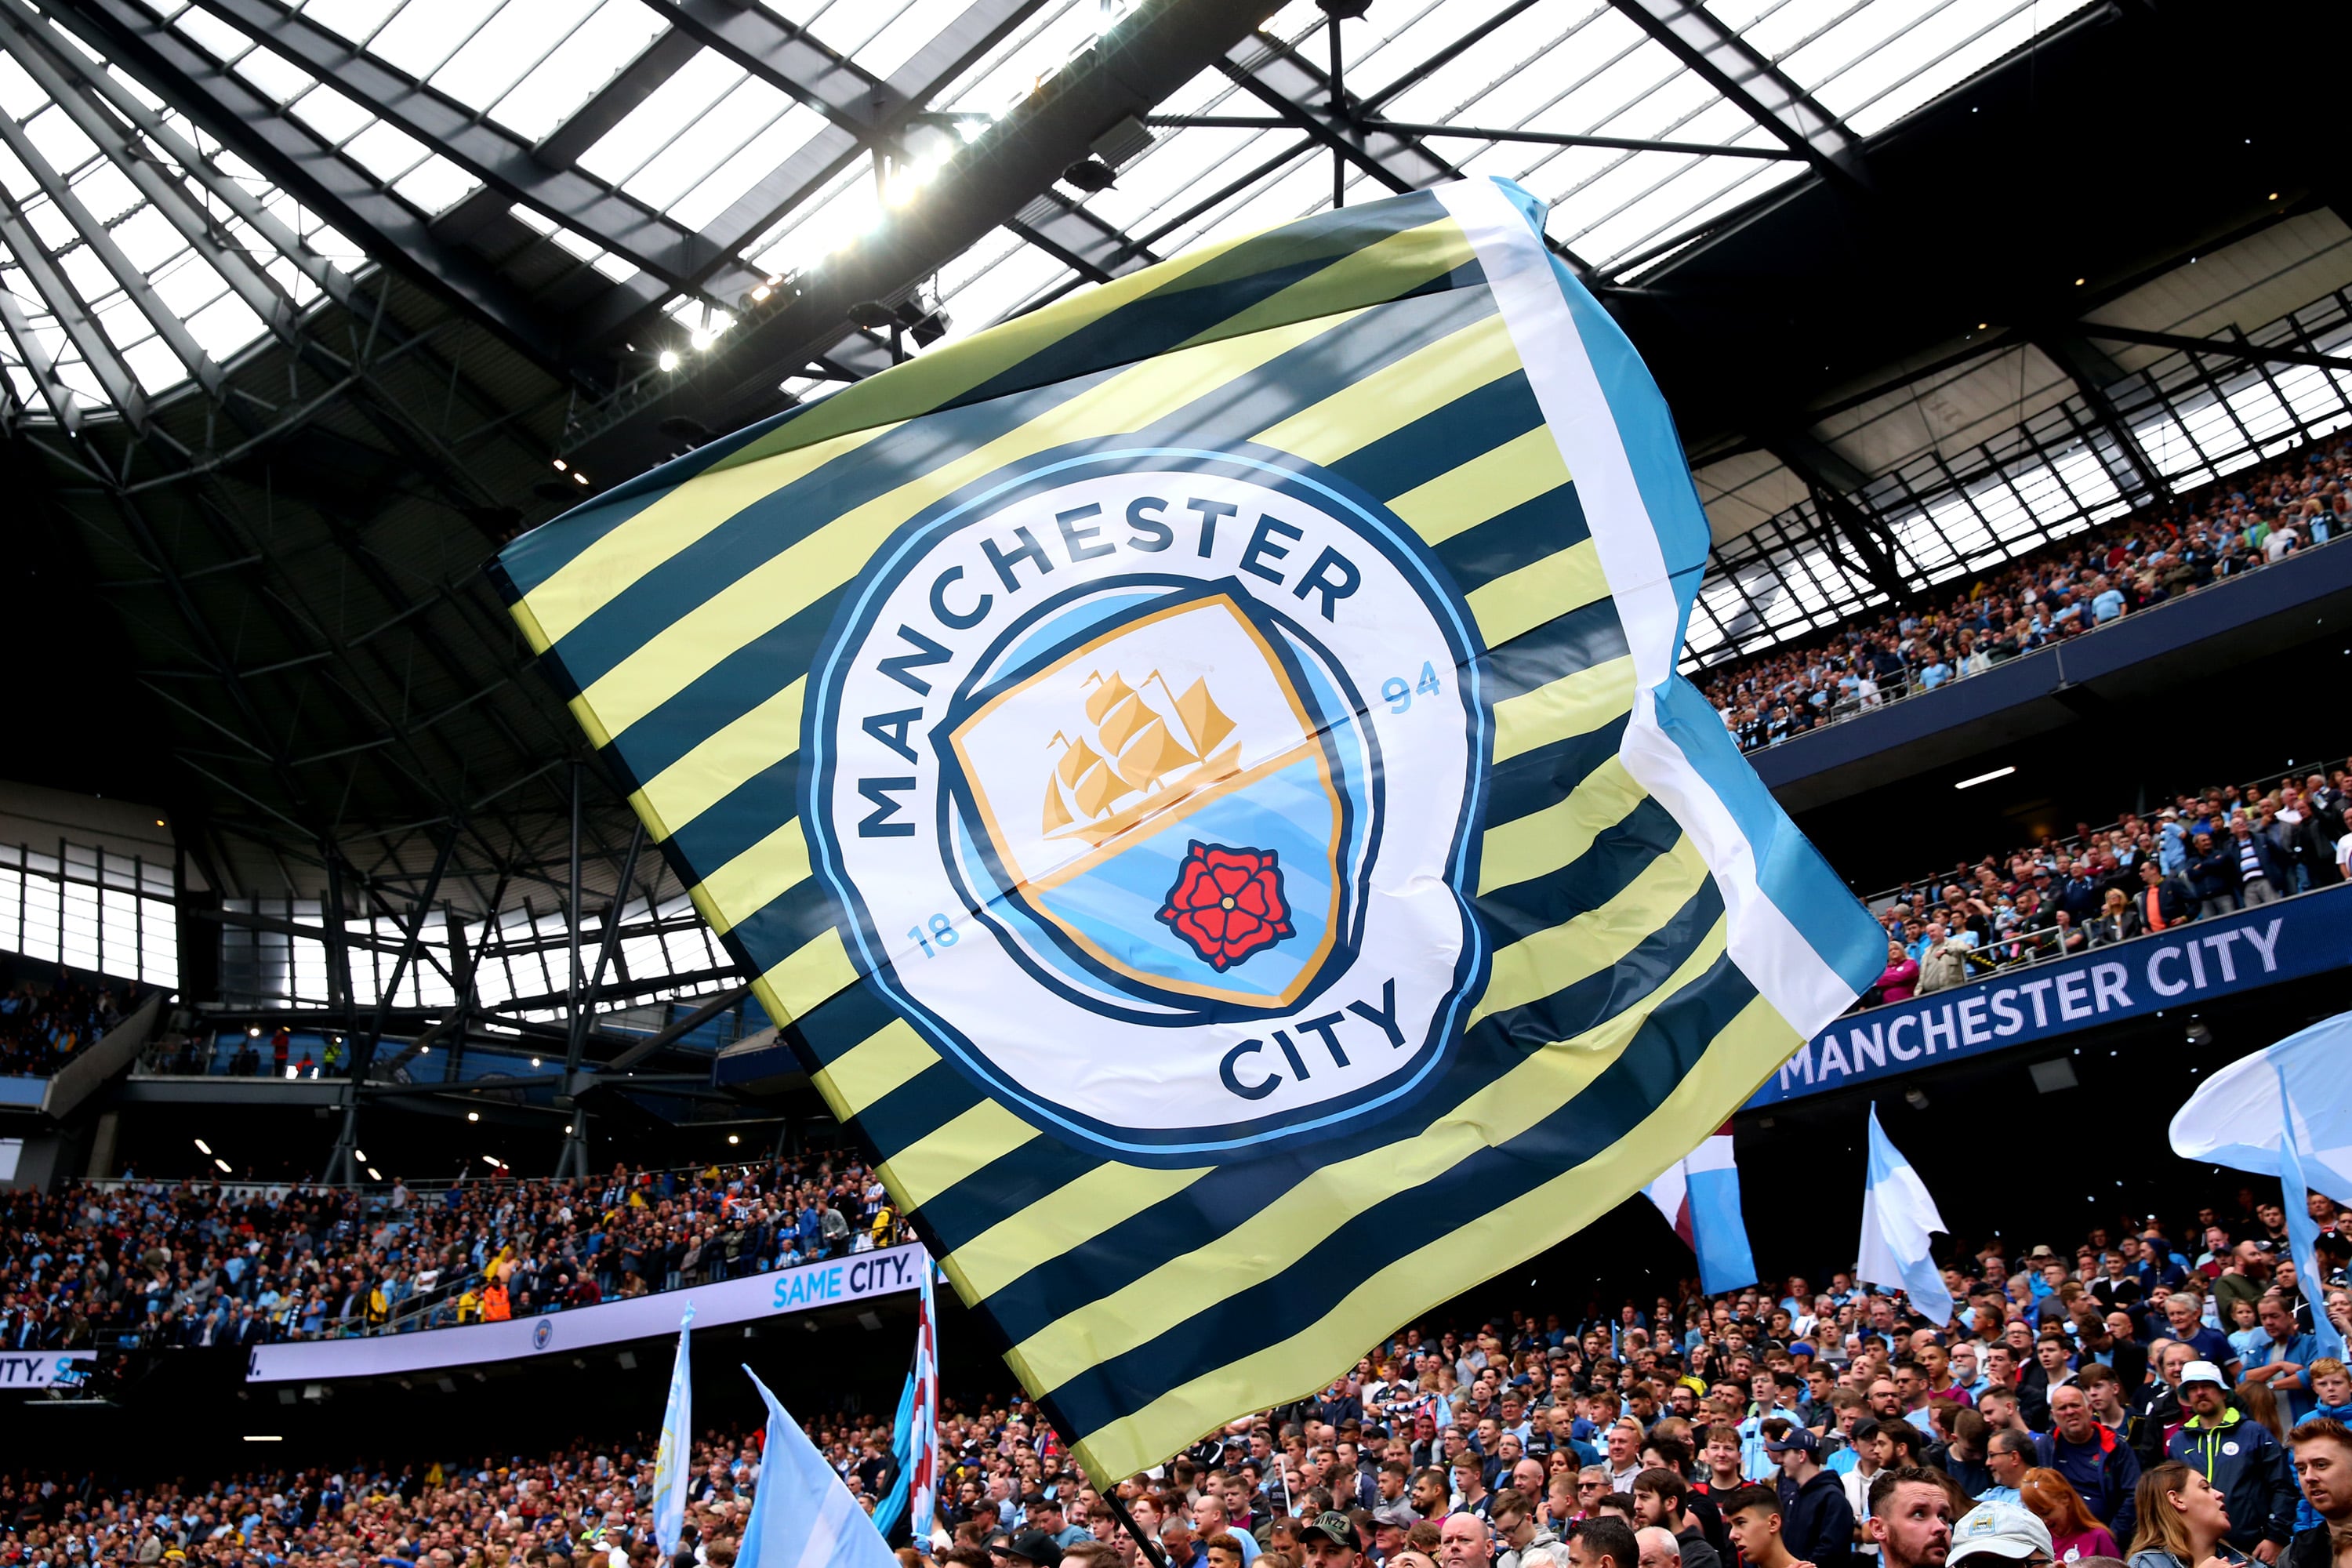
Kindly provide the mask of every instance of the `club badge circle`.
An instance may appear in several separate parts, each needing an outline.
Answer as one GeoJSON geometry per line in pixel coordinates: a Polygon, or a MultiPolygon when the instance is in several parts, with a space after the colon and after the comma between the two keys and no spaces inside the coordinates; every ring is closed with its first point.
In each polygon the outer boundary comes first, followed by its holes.
{"type": "Polygon", "coordinates": [[[1264,452],[1074,447],[1012,467],[949,498],[901,527],[847,592],[807,678],[800,805],[814,874],[833,898],[856,967],[924,1039],[992,1097],[1044,1131],[1131,1163],[1192,1164],[1247,1157],[1271,1140],[1328,1136],[1396,1113],[1433,1079],[1485,979],[1488,952],[1471,908],[1492,729],[1475,622],[1444,573],[1409,528],[1361,491],[1314,466],[1264,452]]]}

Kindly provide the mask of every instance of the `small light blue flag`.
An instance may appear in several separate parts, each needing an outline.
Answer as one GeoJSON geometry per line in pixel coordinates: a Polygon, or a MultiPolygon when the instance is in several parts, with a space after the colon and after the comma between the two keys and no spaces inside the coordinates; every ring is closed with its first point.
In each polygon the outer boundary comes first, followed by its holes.
{"type": "Polygon", "coordinates": [[[2176,1155],[2280,1179],[2298,1282],[2309,1305],[2321,1355],[2345,1358],[2345,1336],[2326,1314],[2326,1284],[2315,1253],[2318,1228],[2308,1209],[2308,1194],[2315,1190],[2340,1203],[2352,1202],[2352,1077],[2343,1067],[2352,1057],[2352,1012],[2324,1020],[2214,1073],[2176,1113],[2168,1132],[2176,1155]]]}
{"type": "Polygon", "coordinates": [[[693,1472],[690,1363],[690,1326],[695,1310],[690,1300],[685,1304],[656,1459],[653,1492],[655,1537],[666,1557],[678,1551],[682,1536],[687,1489],[693,1472]]]}
{"type": "Polygon", "coordinates": [[[1708,1295],[1726,1295],[1759,1279],[1745,1226],[1732,1133],[1727,1123],[1643,1190],[1700,1262],[1701,1289],[1708,1295]]]}
{"type": "Polygon", "coordinates": [[[2290,1094],[2284,1071],[2279,1070],[2281,1133],[2279,1156],[2284,1201],[2298,1285],[2311,1307],[2315,1339],[2320,1358],[2344,1359],[2347,1352],[2344,1334],[2327,1315],[2326,1279],[2316,1258],[2318,1227],[2307,1203],[2308,1187],[2302,1154],[2303,1135],[2297,1129],[2297,1109],[2290,1094]]]}
{"type": "Polygon", "coordinates": [[[1874,1103],[1870,1111],[1868,1171],[1857,1269],[1860,1279],[1881,1287],[1899,1286],[1906,1291],[1915,1309],[1939,1327],[1951,1321],[1956,1307],[1929,1248],[1930,1233],[1948,1229],[1922,1180],[1882,1130],[1874,1103]]]}
{"type": "Polygon", "coordinates": [[[745,1366],[769,1410],[759,1474],[738,1556],[739,1568],[898,1568],[898,1558],[854,1497],[768,1387],[745,1366]]]}

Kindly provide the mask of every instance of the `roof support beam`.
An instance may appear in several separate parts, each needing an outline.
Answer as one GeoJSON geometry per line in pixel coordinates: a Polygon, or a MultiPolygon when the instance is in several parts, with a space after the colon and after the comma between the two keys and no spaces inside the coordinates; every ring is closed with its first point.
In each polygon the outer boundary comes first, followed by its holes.
{"type": "MultiPolygon", "coordinates": [[[[209,11],[381,118],[425,142],[514,201],[526,204],[682,290],[714,258],[709,240],[569,166],[550,166],[520,138],[425,84],[419,83],[274,0],[197,0],[209,11]]],[[[740,291],[720,280],[723,292],[740,291]]]]}
{"type": "Polygon", "coordinates": [[[133,0],[85,0],[52,13],[57,20],[259,169],[276,184],[386,264],[402,268],[465,309],[542,365],[562,374],[585,373],[589,367],[574,359],[559,327],[487,263],[437,237],[421,216],[283,110],[133,0]]]}
{"type": "Polygon", "coordinates": [[[1852,554],[1854,566],[1873,586],[1894,601],[1906,598],[1913,588],[1899,564],[1900,542],[1876,512],[1856,499],[1863,477],[1832,448],[1801,433],[1789,433],[1766,441],[1766,447],[1807,486],[1817,509],[1852,554]]]}
{"type": "Polygon", "coordinates": [[[2168,502],[2173,493],[2161,470],[2140,444],[2126,419],[2105,389],[2126,378],[2125,373],[2096,347],[2074,331],[2057,331],[2038,338],[2035,344],[2065,373],[2086,402],[2099,428],[2106,435],[2121,462],[2107,464],[2120,489],[2168,502]]]}
{"type": "Polygon", "coordinates": [[[35,233],[14,197],[0,191],[0,238],[56,316],[58,323],[98,380],[108,397],[134,429],[143,430],[147,418],[146,398],[137,381],[89,310],[89,302],[81,298],[47,247],[35,233]]]}
{"type": "Polygon", "coordinates": [[[1162,93],[1218,61],[1272,12],[1274,0],[1147,0],[1080,58],[961,153],[917,203],[892,211],[871,235],[798,279],[796,291],[778,290],[772,309],[746,320],[692,363],[693,371],[624,387],[600,411],[582,410],[578,443],[568,454],[593,471],[632,473],[669,453],[656,426],[660,417],[681,414],[713,430],[736,429],[783,405],[777,382],[842,342],[852,304],[903,297],[1045,191],[1120,118],[1148,114],[1162,93]]]}
{"type": "Polygon", "coordinates": [[[2240,361],[2299,364],[2331,370],[2352,371],[2352,359],[2286,345],[2260,344],[2242,338],[2209,339],[2116,326],[2084,321],[2075,327],[2082,336],[2097,341],[2117,342],[2240,361]]]}
{"type": "Polygon", "coordinates": [[[569,168],[696,56],[701,47],[695,37],[674,28],[658,37],[535,146],[532,156],[551,168],[569,168]]]}
{"type": "MultiPolygon", "coordinates": [[[[971,63],[1038,8],[1043,0],[973,0],[885,82],[839,64],[835,54],[757,5],[739,6],[723,0],[650,0],[656,9],[671,21],[675,35],[717,49],[751,72],[828,116],[824,126],[707,226],[716,258],[742,261],[749,280],[735,288],[698,276],[690,280],[731,310],[742,308],[733,298],[761,279],[750,277],[747,251],[790,213],[808,203],[872,147],[897,149],[903,132],[971,63]]],[[[655,301],[620,289],[583,319],[583,340],[600,342],[629,331],[655,301]]]]}
{"type": "Polygon", "coordinates": [[[1854,189],[1870,184],[1861,149],[1861,139],[1698,0],[1610,0],[1614,6],[1760,125],[1829,177],[1854,189]]]}

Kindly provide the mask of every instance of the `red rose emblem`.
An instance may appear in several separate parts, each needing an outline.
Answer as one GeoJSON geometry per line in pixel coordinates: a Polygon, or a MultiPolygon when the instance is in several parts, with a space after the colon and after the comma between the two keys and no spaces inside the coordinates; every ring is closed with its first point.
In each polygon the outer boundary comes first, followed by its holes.
{"type": "Polygon", "coordinates": [[[1212,968],[1221,972],[1293,933],[1275,851],[1204,845],[1194,841],[1157,918],[1171,926],[1212,968]]]}

